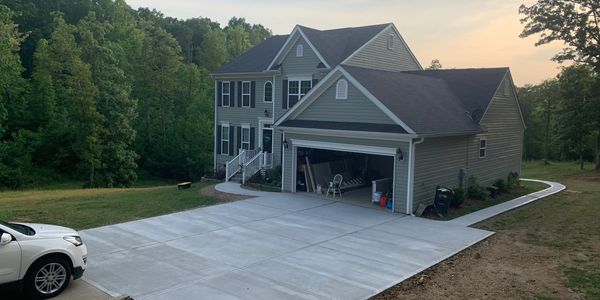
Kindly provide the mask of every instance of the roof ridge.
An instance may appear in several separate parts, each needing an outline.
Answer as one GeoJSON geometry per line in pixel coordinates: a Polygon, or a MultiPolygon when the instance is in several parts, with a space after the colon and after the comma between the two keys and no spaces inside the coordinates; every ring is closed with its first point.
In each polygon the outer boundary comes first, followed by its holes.
{"type": "Polygon", "coordinates": [[[339,30],[358,29],[370,27],[382,26],[386,25],[387,26],[394,23],[390,22],[386,22],[388,23],[383,23],[375,24],[360,26],[344,27],[340,28],[320,29],[313,28],[305,25],[297,24],[298,27],[300,27],[317,31],[321,32],[334,31],[339,30]]]}

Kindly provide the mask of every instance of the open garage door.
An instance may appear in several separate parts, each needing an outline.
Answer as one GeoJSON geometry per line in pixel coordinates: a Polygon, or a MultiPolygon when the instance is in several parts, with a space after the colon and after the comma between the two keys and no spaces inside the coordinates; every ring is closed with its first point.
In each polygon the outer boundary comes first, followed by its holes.
{"type": "MultiPolygon", "coordinates": [[[[379,193],[389,199],[393,199],[395,176],[395,159],[396,149],[390,148],[305,141],[305,142],[294,141],[294,165],[296,169],[294,181],[295,192],[306,192],[315,193],[321,187],[322,193],[325,193],[329,184],[337,173],[342,176],[342,200],[358,205],[372,207],[373,193],[379,193]]],[[[393,205],[390,200],[389,208],[393,211],[393,205]]]]}

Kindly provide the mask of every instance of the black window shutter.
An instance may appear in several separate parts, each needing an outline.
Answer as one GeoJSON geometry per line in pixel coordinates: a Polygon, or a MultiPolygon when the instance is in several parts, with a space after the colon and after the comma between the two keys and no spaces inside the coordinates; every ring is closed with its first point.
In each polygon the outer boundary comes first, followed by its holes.
{"type": "Polygon", "coordinates": [[[234,134],[233,129],[232,131],[230,127],[229,134],[229,155],[232,156],[234,155],[234,147],[233,142],[234,138],[234,134]]]}
{"type": "Polygon", "coordinates": [[[221,132],[222,128],[219,124],[219,126],[217,126],[216,145],[216,150],[217,154],[221,154],[221,132]]]}
{"type": "Polygon", "coordinates": [[[287,109],[288,87],[288,80],[283,80],[282,91],[282,107],[283,109],[287,109]]]}
{"type": "Polygon", "coordinates": [[[250,150],[254,150],[255,148],[255,128],[251,127],[250,130],[250,150]]]}
{"type": "Polygon", "coordinates": [[[222,106],[222,83],[221,81],[217,81],[217,105],[218,107],[222,106]]]}
{"type": "Polygon", "coordinates": [[[256,83],[255,81],[251,81],[251,108],[255,108],[256,98],[256,83]]]}
{"type": "Polygon", "coordinates": [[[230,81],[230,95],[229,106],[231,107],[235,107],[236,91],[236,85],[234,81],[230,81]]]}
{"type": "Polygon", "coordinates": [[[239,154],[239,150],[242,146],[241,140],[242,132],[241,134],[242,129],[241,127],[237,127],[237,145],[236,150],[238,155],[239,154]]]}
{"type": "Polygon", "coordinates": [[[237,101],[238,107],[242,107],[242,83],[243,82],[239,81],[237,83],[237,101]]]}
{"type": "Polygon", "coordinates": [[[312,87],[314,87],[319,81],[319,79],[313,78],[312,81],[312,87]]]}

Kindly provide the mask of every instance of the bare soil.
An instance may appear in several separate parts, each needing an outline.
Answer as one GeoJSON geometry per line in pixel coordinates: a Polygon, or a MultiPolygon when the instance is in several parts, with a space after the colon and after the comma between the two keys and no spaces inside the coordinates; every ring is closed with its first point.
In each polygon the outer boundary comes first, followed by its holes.
{"type": "Polygon", "coordinates": [[[559,251],[546,247],[522,243],[509,235],[502,233],[498,233],[490,238],[419,274],[395,286],[372,298],[377,300],[400,299],[585,299],[582,295],[566,287],[566,280],[559,268],[560,255],[559,251]]]}

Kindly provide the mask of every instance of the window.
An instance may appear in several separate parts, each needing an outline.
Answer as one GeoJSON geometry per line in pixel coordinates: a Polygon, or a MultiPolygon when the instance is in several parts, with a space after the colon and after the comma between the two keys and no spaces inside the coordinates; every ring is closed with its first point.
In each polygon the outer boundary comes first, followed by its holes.
{"type": "Polygon", "coordinates": [[[486,153],[487,141],[485,138],[481,138],[479,141],[479,156],[480,158],[484,158],[486,157],[486,153]]]}
{"type": "Polygon", "coordinates": [[[251,89],[251,82],[247,81],[243,81],[245,82],[242,82],[242,107],[250,107],[251,89]]]}
{"type": "Polygon", "coordinates": [[[267,81],[264,86],[264,102],[272,102],[273,98],[273,86],[271,82],[269,81],[267,81]]]}
{"type": "Polygon", "coordinates": [[[395,37],[395,35],[393,34],[389,34],[388,39],[388,49],[394,49],[395,37]]]}
{"type": "Polygon", "coordinates": [[[346,80],[345,79],[341,79],[337,82],[336,89],[336,99],[343,99],[343,100],[347,99],[348,95],[348,84],[346,80]]]}
{"type": "Polygon", "coordinates": [[[230,94],[231,96],[230,82],[226,81],[224,82],[222,82],[222,106],[229,107],[230,105],[230,94]]]}
{"type": "Polygon", "coordinates": [[[249,125],[242,125],[241,134],[241,148],[245,150],[249,150],[250,148],[250,129],[249,125]]]}
{"type": "Polygon", "coordinates": [[[312,80],[288,80],[288,107],[292,107],[312,88],[312,80]]]}
{"type": "Polygon", "coordinates": [[[296,57],[303,57],[303,46],[304,45],[300,44],[298,46],[297,44],[296,51],[296,57]]]}
{"type": "Polygon", "coordinates": [[[221,128],[221,154],[225,155],[229,155],[229,133],[230,128],[229,125],[223,125],[221,128]]]}

